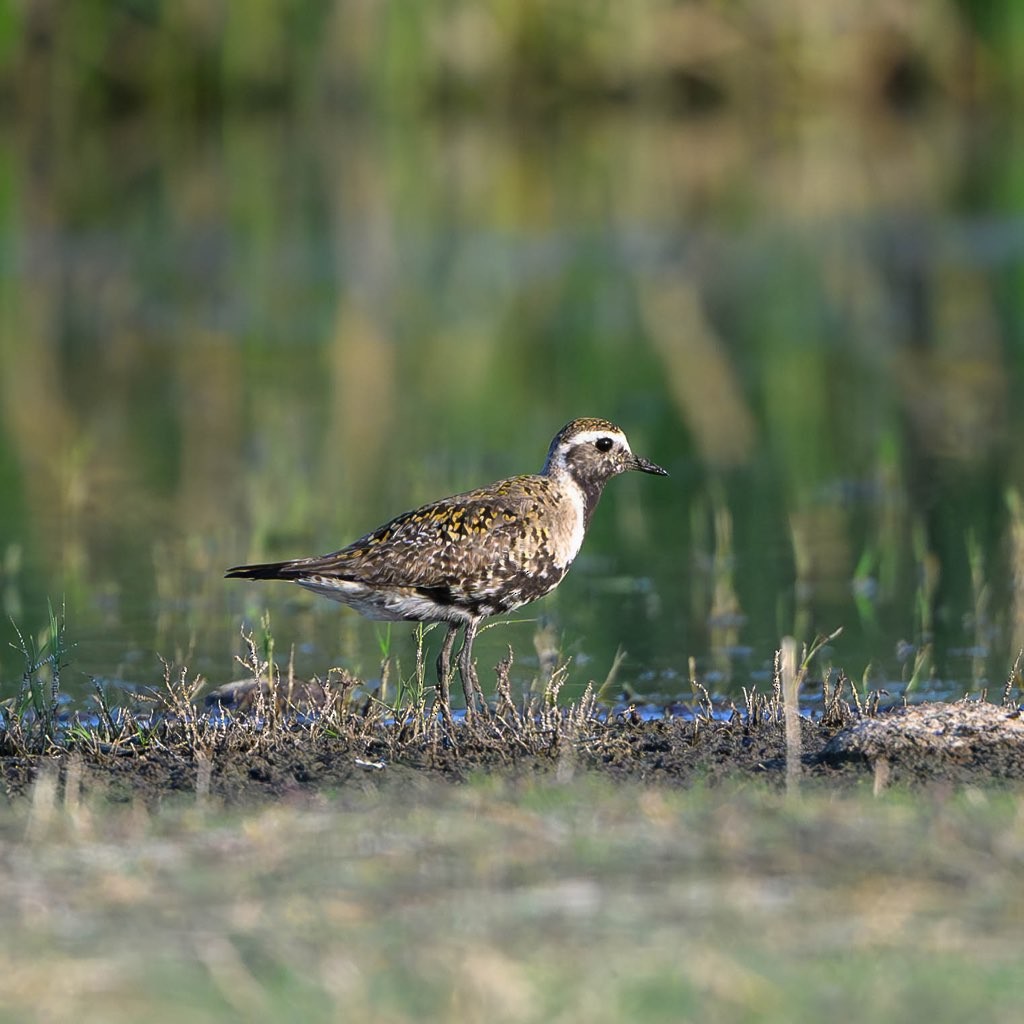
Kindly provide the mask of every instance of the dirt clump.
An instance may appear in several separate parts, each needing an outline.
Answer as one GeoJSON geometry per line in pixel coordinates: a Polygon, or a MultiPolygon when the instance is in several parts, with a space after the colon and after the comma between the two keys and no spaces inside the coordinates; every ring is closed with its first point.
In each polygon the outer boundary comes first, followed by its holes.
{"type": "Polygon", "coordinates": [[[819,763],[834,766],[850,763],[860,764],[883,776],[896,772],[903,779],[916,780],[943,778],[953,781],[974,781],[979,777],[993,779],[1024,779],[1024,720],[1018,707],[971,700],[962,700],[951,703],[932,702],[895,708],[887,714],[860,719],[830,738],[818,756],[819,763]]]}

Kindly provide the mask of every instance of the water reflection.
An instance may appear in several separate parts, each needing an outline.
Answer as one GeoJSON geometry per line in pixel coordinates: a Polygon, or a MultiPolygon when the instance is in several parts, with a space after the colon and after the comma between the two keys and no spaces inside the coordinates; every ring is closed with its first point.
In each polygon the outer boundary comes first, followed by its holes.
{"type": "MultiPolygon", "coordinates": [[[[293,645],[296,670],[307,675],[340,664],[374,677],[385,651],[412,670],[412,638],[296,592],[240,587],[220,579],[226,565],[334,549],[409,506],[541,465],[548,437],[573,415],[609,416],[673,476],[657,494],[626,479],[604,498],[577,566],[556,594],[479,638],[480,666],[492,665],[511,642],[522,682],[537,671],[536,630],[552,630],[576,686],[606,679],[620,646],[628,652],[617,677],[641,694],[689,692],[688,661],[722,693],[764,677],[780,635],[845,629],[831,656],[857,678],[966,685],[1001,681],[1024,637],[1019,582],[1024,571],[1017,433],[1024,239],[1012,171],[1021,158],[1015,134],[938,106],[906,118],[841,111],[771,124],[724,112],[691,120],[626,114],[529,124],[434,119],[379,125],[338,116],[315,123],[243,117],[193,137],[158,121],[130,123],[67,142],[6,135],[0,153],[10,184],[0,212],[0,479],[0,600],[28,631],[44,623],[47,597],[66,604],[73,660],[63,679],[84,689],[91,674],[142,682],[162,675],[157,653],[222,681],[233,676],[239,625],[270,609],[279,652],[293,645]]],[[[17,655],[0,653],[3,679],[18,677],[17,655]]]]}

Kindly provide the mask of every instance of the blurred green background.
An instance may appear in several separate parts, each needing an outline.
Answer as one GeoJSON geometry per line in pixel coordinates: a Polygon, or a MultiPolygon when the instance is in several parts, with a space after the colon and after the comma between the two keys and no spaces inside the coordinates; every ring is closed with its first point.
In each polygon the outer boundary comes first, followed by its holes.
{"type": "MultiPolygon", "coordinates": [[[[573,657],[572,686],[605,679],[620,646],[628,652],[618,678],[645,693],[688,693],[688,658],[715,693],[765,680],[778,637],[845,628],[831,656],[858,679],[948,692],[1002,681],[1024,639],[1024,525],[1019,402],[1024,371],[1024,149],[1021,115],[1024,7],[1013,0],[813,0],[593,3],[564,0],[421,3],[266,0],[259,2],[0,3],[0,641],[45,623],[47,599],[64,604],[73,651],[65,687],[84,693],[91,676],[150,684],[164,655],[220,682],[237,674],[238,627],[270,608],[279,654],[292,645],[302,675],[342,664],[373,678],[385,648],[411,668],[411,629],[386,628],[286,587],[222,581],[226,565],[333,550],[409,506],[540,465],[553,432],[577,414],[612,417],[672,478],[623,478],[610,487],[575,570],[554,595],[480,638],[482,669],[513,644],[524,683],[536,670],[535,639],[573,657]]],[[[17,681],[22,660],[2,643],[0,682],[17,681]]]]}

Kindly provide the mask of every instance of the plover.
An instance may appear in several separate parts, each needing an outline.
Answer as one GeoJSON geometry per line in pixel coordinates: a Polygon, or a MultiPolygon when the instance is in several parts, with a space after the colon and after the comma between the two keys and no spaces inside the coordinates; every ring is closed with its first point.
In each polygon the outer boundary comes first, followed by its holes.
{"type": "Polygon", "coordinates": [[[450,719],[449,684],[452,653],[458,631],[466,629],[457,664],[469,714],[481,698],[472,655],[473,642],[484,618],[513,610],[548,593],[561,582],[581,547],[591,517],[608,480],[629,469],[667,477],[667,470],[633,453],[622,429],[607,420],[581,417],[566,424],[553,439],[540,474],[515,476],[408,511],[344,548],[324,555],[281,562],[238,566],[227,570],[226,578],[286,580],[345,604],[372,619],[447,623],[448,628],[437,660],[438,702],[446,719],[450,719]]]}

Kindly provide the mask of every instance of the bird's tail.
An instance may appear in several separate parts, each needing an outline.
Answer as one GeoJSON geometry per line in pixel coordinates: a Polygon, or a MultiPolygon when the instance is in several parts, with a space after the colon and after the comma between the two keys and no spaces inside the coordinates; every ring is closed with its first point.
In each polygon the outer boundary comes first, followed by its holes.
{"type": "Polygon", "coordinates": [[[299,573],[295,562],[287,562],[266,563],[236,566],[227,570],[224,578],[261,579],[281,579],[285,580],[294,579],[299,573]]]}

